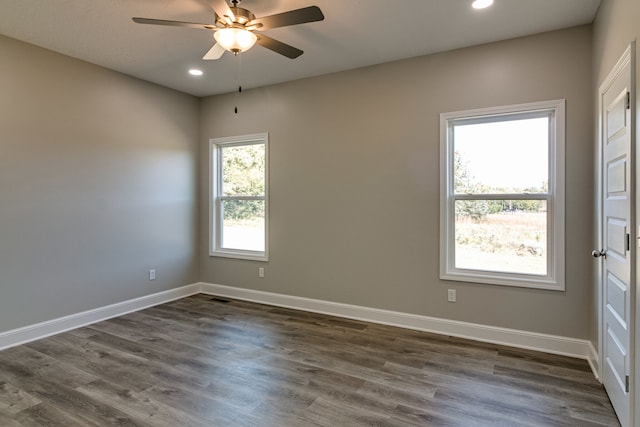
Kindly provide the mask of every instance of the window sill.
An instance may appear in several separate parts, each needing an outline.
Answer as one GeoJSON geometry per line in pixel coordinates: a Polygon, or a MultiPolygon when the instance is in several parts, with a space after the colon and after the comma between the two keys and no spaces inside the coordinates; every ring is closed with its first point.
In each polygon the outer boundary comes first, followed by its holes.
{"type": "Polygon", "coordinates": [[[439,279],[450,281],[455,281],[468,282],[506,286],[539,289],[557,291],[565,291],[564,283],[544,276],[537,278],[530,276],[519,276],[515,275],[507,277],[506,275],[494,274],[490,272],[469,271],[469,272],[456,271],[441,274],[439,279]]]}
{"type": "Polygon", "coordinates": [[[244,251],[222,250],[215,251],[211,251],[209,254],[210,257],[219,257],[236,259],[256,261],[260,261],[264,262],[268,261],[268,255],[263,252],[244,251]]]}

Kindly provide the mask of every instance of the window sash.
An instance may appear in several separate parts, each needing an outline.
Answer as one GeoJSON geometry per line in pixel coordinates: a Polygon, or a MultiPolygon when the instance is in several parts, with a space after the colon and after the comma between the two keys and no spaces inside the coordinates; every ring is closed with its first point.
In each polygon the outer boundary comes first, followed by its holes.
{"type": "Polygon", "coordinates": [[[449,195],[451,199],[460,200],[550,200],[552,197],[551,193],[479,193],[457,193],[449,195]]]}
{"type": "Polygon", "coordinates": [[[506,112],[499,114],[494,114],[480,115],[473,117],[465,117],[449,120],[450,127],[469,125],[492,123],[501,122],[524,120],[540,118],[546,118],[553,119],[555,116],[555,111],[545,108],[546,109],[535,110],[535,109],[522,112],[506,112]]]}
{"type": "Polygon", "coordinates": [[[564,290],[564,170],[564,100],[552,101],[441,114],[440,122],[441,156],[441,200],[440,279],[450,280],[555,290],[564,290]],[[463,125],[539,118],[549,117],[548,156],[548,190],[544,193],[454,193],[454,171],[455,127],[463,125]],[[493,201],[498,200],[538,200],[546,202],[546,242],[547,246],[546,261],[547,274],[543,276],[531,274],[455,268],[456,218],[455,208],[456,202],[463,200],[493,201]]]}
{"type": "Polygon", "coordinates": [[[212,190],[210,194],[210,256],[225,257],[261,261],[268,261],[268,133],[227,138],[210,139],[210,180],[212,190]],[[224,181],[223,169],[224,161],[224,149],[226,148],[252,145],[262,145],[264,149],[265,168],[264,175],[264,195],[223,195],[224,181]],[[228,248],[223,246],[224,219],[222,214],[224,201],[264,201],[264,251],[258,251],[247,249],[228,248]]]}

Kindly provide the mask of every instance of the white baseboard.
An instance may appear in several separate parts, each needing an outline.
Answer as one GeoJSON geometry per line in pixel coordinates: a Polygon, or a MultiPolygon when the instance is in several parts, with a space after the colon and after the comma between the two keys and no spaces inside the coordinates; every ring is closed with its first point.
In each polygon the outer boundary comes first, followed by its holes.
{"type": "Polygon", "coordinates": [[[6,349],[15,346],[84,326],[121,315],[195,294],[200,292],[201,285],[197,283],[141,297],[63,317],[24,327],[0,333],[0,350],[6,349]]]}
{"type": "Polygon", "coordinates": [[[597,352],[589,341],[572,338],[444,319],[400,312],[286,295],[206,283],[196,283],[181,287],[36,324],[0,333],[0,350],[5,349],[139,310],[199,293],[207,294],[347,318],[470,339],[485,342],[580,358],[588,361],[596,378],[599,378],[598,359],[597,352]]]}
{"type": "Polygon", "coordinates": [[[601,382],[603,381],[600,377],[600,368],[599,357],[598,353],[593,345],[593,343],[589,341],[589,355],[587,359],[596,379],[601,382]]]}
{"type": "Polygon", "coordinates": [[[324,314],[423,331],[515,347],[574,357],[588,360],[593,369],[592,359],[595,352],[590,342],[585,340],[518,330],[444,319],[425,316],[312,299],[220,285],[201,283],[201,292],[207,294],[324,314]]]}

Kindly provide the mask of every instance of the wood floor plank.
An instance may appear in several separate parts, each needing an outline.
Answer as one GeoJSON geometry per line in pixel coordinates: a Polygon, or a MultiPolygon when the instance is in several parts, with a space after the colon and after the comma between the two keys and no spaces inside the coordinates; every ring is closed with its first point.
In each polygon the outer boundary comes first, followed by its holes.
{"type": "Polygon", "coordinates": [[[96,376],[82,370],[75,366],[56,359],[26,346],[21,346],[10,349],[9,351],[0,353],[0,362],[9,360],[18,364],[31,375],[44,377],[54,381],[64,382],[67,386],[72,388],[96,380],[96,376]]]}
{"type": "Polygon", "coordinates": [[[378,413],[373,413],[348,402],[321,397],[319,397],[311,406],[304,411],[304,418],[308,419],[322,426],[329,427],[340,425],[347,426],[369,426],[390,427],[398,424],[391,423],[390,415],[385,416],[378,413]]]}
{"type": "Polygon", "coordinates": [[[251,411],[264,401],[252,393],[245,393],[244,397],[238,390],[226,395],[219,395],[206,390],[204,392],[188,390],[171,385],[156,385],[144,391],[141,395],[162,403],[168,407],[176,408],[193,416],[206,421],[211,425],[233,425],[235,420],[248,418],[251,411]]]}
{"type": "MultiPolygon", "coordinates": [[[[90,339],[83,339],[67,334],[63,337],[58,337],[59,340],[65,343],[70,347],[78,346],[84,349],[89,354],[99,354],[101,358],[109,358],[127,369],[136,373],[137,377],[144,378],[144,382],[137,384],[133,389],[137,391],[147,388],[145,385],[153,384],[159,381],[180,383],[186,386],[205,388],[209,383],[211,379],[177,368],[171,364],[164,361],[156,360],[151,360],[138,354],[134,354],[124,351],[113,346],[101,344],[90,339]]],[[[120,381],[112,382],[118,384],[120,381]]]]}
{"type": "MultiPolygon", "coordinates": [[[[35,396],[40,400],[54,406],[60,412],[72,415],[82,420],[82,424],[101,426],[105,425],[136,426],[140,425],[132,420],[124,413],[113,407],[100,401],[84,395],[71,388],[67,387],[64,383],[51,381],[43,377],[22,372],[15,374],[12,382],[18,387],[35,396]]],[[[16,371],[16,365],[9,367],[16,371]]],[[[22,411],[16,415],[21,415],[22,411]]]]}
{"type": "Polygon", "coordinates": [[[406,390],[393,385],[384,385],[376,382],[366,381],[357,391],[358,394],[382,401],[398,402],[402,402],[408,406],[416,408],[421,408],[428,407],[431,403],[436,391],[436,388],[429,390],[428,386],[419,392],[406,390]]]}
{"type": "Polygon", "coordinates": [[[211,420],[199,418],[179,409],[171,407],[150,398],[142,392],[138,392],[121,387],[103,380],[98,380],[77,389],[78,392],[111,406],[125,413],[133,419],[138,425],[151,426],[184,426],[205,427],[209,426],[211,420]]]}
{"type": "Polygon", "coordinates": [[[515,381],[493,380],[494,376],[483,373],[468,376],[464,375],[452,375],[446,372],[430,371],[424,368],[421,372],[401,365],[396,365],[389,363],[382,368],[381,372],[403,377],[410,376],[418,383],[425,382],[434,387],[437,393],[455,393],[465,397],[459,401],[464,402],[487,398],[498,399],[515,405],[544,407],[551,412],[563,406],[567,402],[545,393],[537,392],[521,386],[521,383],[515,381]]]}
{"type": "Polygon", "coordinates": [[[514,425],[502,420],[494,420],[489,423],[480,418],[464,416],[460,418],[460,414],[441,414],[442,409],[432,407],[420,408],[421,409],[403,405],[398,405],[395,409],[394,413],[391,418],[395,422],[400,426],[408,425],[415,426],[461,427],[505,426],[514,427],[514,425]]]}
{"type": "Polygon", "coordinates": [[[494,367],[508,368],[542,374],[560,378],[570,378],[574,381],[577,381],[586,384],[591,384],[593,381],[593,374],[590,369],[588,371],[568,366],[556,366],[538,362],[502,356],[498,356],[494,362],[494,367]]]}
{"type": "Polygon", "coordinates": [[[74,366],[97,378],[104,378],[126,385],[135,390],[141,390],[153,384],[148,379],[138,373],[136,368],[142,365],[143,361],[133,355],[123,358],[105,351],[93,351],[70,344],[71,339],[69,335],[63,334],[25,345],[26,346],[55,358],[68,365],[74,366]]]}
{"type": "Polygon", "coordinates": [[[41,403],[41,400],[25,391],[8,382],[0,381],[0,413],[2,413],[14,415],[24,410],[41,403]]]}
{"type": "MultiPolygon", "coordinates": [[[[72,415],[67,414],[57,408],[51,404],[44,402],[20,412],[14,417],[21,427],[57,427],[61,426],[88,427],[98,426],[98,424],[88,422],[72,415]]],[[[5,425],[0,423],[0,425],[5,425]]]]}
{"type": "Polygon", "coordinates": [[[560,391],[565,390],[573,394],[592,394],[601,396],[602,392],[602,386],[596,382],[584,383],[586,382],[577,381],[572,377],[560,377],[547,374],[497,366],[495,370],[495,377],[503,378],[519,382],[520,384],[529,388],[548,391],[560,391]]]}
{"type": "Polygon", "coordinates": [[[586,361],[582,360],[387,326],[199,294],[139,311],[0,352],[0,426],[102,426],[106,425],[157,426],[311,427],[328,426],[618,426],[617,420],[604,389],[594,378],[586,361]]]}
{"type": "Polygon", "coordinates": [[[518,424],[530,426],[564,426],[569,427],[575,425],[575,420],[568,419],[567,414],[562,414],[561,408],[552,406],[540,405],[536,401],[522,402],[516,402],[493,395],[471,395],[467,393],[442,389],[437,392],[432,402],[432,407],[444,414],[454,414],[457,419],[480,421],[485,425],[498,424],[518,424]]]}
{"type": "Polygon", "coordinates": [[[23,427],[25,426],[15,419],[10,417],[11,414],[6,414],[6,415],[1,412],[0,413],[0,426],[7,427],[23,427]]]}
{"type": "Polygon", "coordinates": [[[591,372],[591,369],[588,363],[584,363],[584,360],[574,358],[566,356],[557,355],[529,350],[509,347],[500,346],[498,349],[498,355],[506,359],[519,360],[533,362],[550,367],[560,367],[585,372],[591,372]]]}

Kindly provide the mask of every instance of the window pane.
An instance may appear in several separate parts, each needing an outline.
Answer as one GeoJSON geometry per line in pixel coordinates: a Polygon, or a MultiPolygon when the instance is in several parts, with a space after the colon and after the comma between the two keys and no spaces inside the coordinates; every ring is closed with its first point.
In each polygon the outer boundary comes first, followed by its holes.
{"type": "Polygon", "coordinates": [[[265,144],[251,144],[253,145],[231,146],[222,148],[222,163],[223,185],[222,192],[224,196],[261,196],[265,194],[265,144]]]}
{"type": "Polygon", "coordinates": [[[225,200],[222,203],[223,216],[222,233],[222,248],[231,249],[257,251],[265,251],[265,200],[225,200]]]}
{"type": "Polygon", "coordinates": [[[501,121],[497,122],[454,125],[454,192],[460,194],[479,193],[483,194],[528,193],[548,193],[549,117],[539,118],[501,121]]]}
{"type": "Polygon", "coordinates": [[[455,268],[536,275],[547,275],[547,222],[546,201],[534,200],[456,200],[455,205],[455,268]]]}

